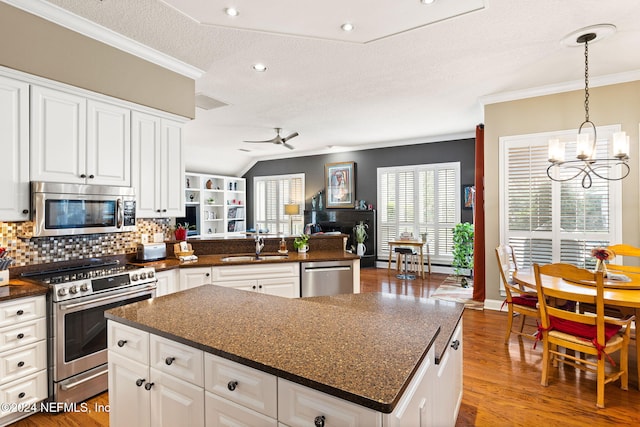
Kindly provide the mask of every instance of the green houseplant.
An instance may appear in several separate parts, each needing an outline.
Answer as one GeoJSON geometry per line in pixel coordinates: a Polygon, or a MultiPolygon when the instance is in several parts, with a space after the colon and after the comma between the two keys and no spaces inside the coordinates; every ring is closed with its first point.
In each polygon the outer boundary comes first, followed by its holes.
{"type": "MultiPolygon", "coordinates": [[[[453,230],[453,260],[452,264],[455,272],[458,277],[463,276],[467,276],[471,277],[473,266],[473,252],[474,228],[472,224],[466,222],[457,224],[453,230]],[[469,274],[461,274],[466,271],[469,274]]],[[[463,277],[461,281],[462,286],[465,288],[468,284],[466,277],[463,277]]]]}
{"type": "Polygon", "coordinates": [[[293,244],[295,249],[297,249],[299,253],[300,252],[307,252],[308,250],[308,243],[310,236],[306,234],[300,234],[302,235],[296,237],[293,244]]]}
{"type": "Polygon", "coordinates": [[[362,256],[365,254],[366,250],[364,243],[368,235],[366,231],[368,225],[361,221],[355,225],[354,230],[355,237],[357,245],[356,251],[357,255],[362,256]]]}

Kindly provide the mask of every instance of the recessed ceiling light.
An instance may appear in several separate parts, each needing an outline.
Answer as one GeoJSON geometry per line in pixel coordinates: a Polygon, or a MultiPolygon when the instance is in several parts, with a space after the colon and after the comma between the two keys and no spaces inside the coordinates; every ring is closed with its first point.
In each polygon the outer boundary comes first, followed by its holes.
{"type": "Polygon", "coordinates": [[[421,3],[426,4],[431,4],[435,2],[435,0],[421,0],[421,3]]]}
{"type": "Polygon", "coordinates": [[[252,68],[256,71],[261,72],[263,72],[267,70],[267,68],[265,64],[259,63],[255,63],[252,68]]]}
{"type": "Polygon", "coordinates": [[[348,22],[341,25],[341,29],[344,31],[349,32],[354,30],[354,27],[352,23],[351,23],[348,22]]]}
{"type": "Polygon", "coordinates": [[[224,11],[228,16],[230,16],[234,17],[239,15],[239,11],[236,9],[231,7],[229,8],[225,8],[224,11]]]}

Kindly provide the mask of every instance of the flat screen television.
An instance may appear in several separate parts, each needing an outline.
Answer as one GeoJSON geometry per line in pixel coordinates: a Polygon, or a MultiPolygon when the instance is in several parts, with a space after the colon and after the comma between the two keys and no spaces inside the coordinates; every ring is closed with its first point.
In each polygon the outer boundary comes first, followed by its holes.
{"type": "Polygon", "coordinates": [[[193,229],[188,229],[187,236],[200,235],[200,223],[199,206],[195,205],[186,205],[185,208],[185,217],[176,218],[176,223],[184,224],[188,223],[190,227],[196,227],[193,229]]]}

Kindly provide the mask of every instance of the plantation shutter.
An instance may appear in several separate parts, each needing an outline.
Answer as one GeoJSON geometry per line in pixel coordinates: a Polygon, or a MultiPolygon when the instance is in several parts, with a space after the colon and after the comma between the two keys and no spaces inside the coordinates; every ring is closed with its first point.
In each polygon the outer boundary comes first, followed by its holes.
{"type": "Polygon", "coordinates": [[[302,230],[303,223],[304,201],[304,174],[297,174],[293,175],[254,177],[254,212],[255,226],[256,230],[267,230],[272,233],[279,233],[292,234],[289,228],[289,216],[284,215],[284,205],[291,203],[299,204],[300,214],[292,216],[291,220],[294,230],[302,230]]]}

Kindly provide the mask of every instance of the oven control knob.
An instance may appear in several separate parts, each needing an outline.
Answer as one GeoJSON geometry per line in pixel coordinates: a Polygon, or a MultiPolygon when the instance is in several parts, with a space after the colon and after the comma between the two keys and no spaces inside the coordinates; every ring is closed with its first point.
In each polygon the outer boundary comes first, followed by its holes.
{"type": "Polygon", "coordinates": [[[137,281],[138,279],[138,274],[132,274],[131,276],[131,280],[133,281],[137,281]]]}
{"type": "Polygon", "coordinates": [[[59,288],[57,292],[58,296],[66,296],[67,294],[67,289],[65,288],[59,288]]]}
{"type": "Polygon", "coordinates": [[[154,277],[154,273],[155,272],[151,271],[147,273],[147,277],[149,278],[153,278],[154,277]]]}
{"type": "Polygon", "coordinates": [[[76,285],[72,285],[69,289],[69,292],[72,294],[77,294],[78,292],[78,287],[76,285]]]}
{"type": "Polygon", "coordinates": [[[147,273],[143,272],[141,273],[140,274],[140,279],[142,280],[146,279],[147,275],[147,273]]]}
{"type": "Polygon", "coordinates": [[[86,283],[82,283],[80,287],[80,291],[85,292],[89,290],[88,284],[86,283]]]}

